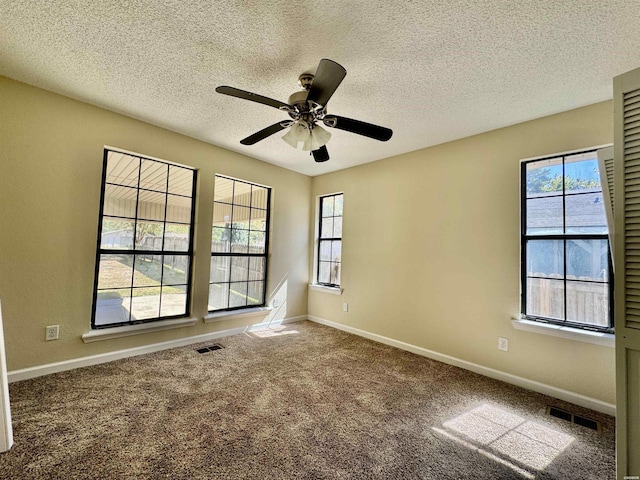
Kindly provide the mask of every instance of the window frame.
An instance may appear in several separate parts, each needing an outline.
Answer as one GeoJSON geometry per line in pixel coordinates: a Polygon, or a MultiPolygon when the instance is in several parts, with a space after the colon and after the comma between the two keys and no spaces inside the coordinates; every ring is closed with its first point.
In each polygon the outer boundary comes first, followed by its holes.
{"type": "Polygon", "coordinates": [[[533,321],[543,324],[550,324],[583,330],[604,333],[614,333],[615,329],[614,306],[614,275],[611,251],[607,224],[607,233],[601,234],[569,233],[531,235],[527,233],[527,166],[533,163],[556,159],[562,159],[562,174],[563,178],[561,195],[562,199],[562,208],[563,230],[565,230],[567,213],[566,206],[566,197],[573,194],[567,195],[565,188],[565,159],[569,157],[585,154],[592,154],[597,162],[597,157],[596,153],[599,147],[567,152],[524,160],[520,161],[520,247],[521,257],[520,261],[521,319],[533,321]],[[608,252],[607,259],[607,281],[608,291],[609,325],[605,327],[567,320],[567,243],[573,240],[602,240],[606,243],[608,252]],[[562,241],[563,249],[563,274],[561,279],[564,285],[563,292],[563,319],[526,314],[527,300],[527,271],[527,243],[531,240],[557,240],[562,241]]]}
{"type": "MultiPolygon", "coordinates": [[[[323,202],[326,198],[341,196],[343,197],[343,210],[344,208],[344,192],[338,192],[334,193],[328,194],[318,196],[317,227],[317,242],[315,254],[314,271],[314,285],[329,288],[341,289],[342,271],[342,255],[339,264],[340,273],[339,273],[340,283],[328,283],[320,281],[321,246],[323,242],[341,241],[342,248],[343,236],[322,238],[322,222],[324,218],[330,218],[322,216],[323,206],[323,202]]],[[[338,216],[344,219],[344,209],[343,214],[338,216]]],[[[336,215],[332,215],[332,218],[336,218],[336,215]]]]}
{"type": "MultiPolygon", "coordinates": [[[[105,146],[103,150],[103,161],[101,183],[100,204],[98,220],[97,238],[91,320],[91,330],[99,330],[137,325],[190,316],[193,281],[194,248],[195,228],[196,200],[198,170],[192,167],[120,149],[105,146]],[[164,250],[164,233],[167,230],[163,229],[163,247],[160,251],[136,249],[135,237],[139,218],[138,205],[140,191],[154,191],[140,188],[140,180],[141,172],[139,166],[137,184],[134,188],[136,189],[136,204],[133,230],[134,240],[131,249],[108,249],[102,248],[102,234],[104,214],[104,208],[107,185],[108,161],[110,152],[137,158],[141,166],[143,160],[155,162],[184,169],[189,170],[193,173],[192,181],[188,247],[186,251],[164,250]],[[155,317],[100,325],[96,325],[96,319],[101,255],[133,255],[135,263],[135,255],[149,255],[150,253],[155,256],[187,256],[188,272],[185,286],[186,290],[185,313],[155,317]]],[[[167,223],[166,212],[167,205],[165,202],[165,215],[162,221],[164,227],[167,223]]],[[[134,287],[132,278],[130,289],[145,287],[134,287]]],[[[159,286],[162,293],[162,279],[159,286]]],[[[164,195],[169,195],[168,187],[164,195]]],[[[169,180],[169,174],[167,174],[167,187],[169,180]]],[[[159,308],[159,314],[162,300],[161,296],[159,308]]],[[[131,306],[129,312],[131,317],[131,306]]],[[[186,198],[184,195],[177,195],[186,198]]]]}
{"type": "MultiPolygon", "coordinates": [[[[214,179],[214,196],[213,205],[215,209],[215,179],[221,178],[233,181],[235,190],[235,182],[243,183],[251,186],[265,189],[267,193],[265,225],[265,240],[263,253],[219,252],[215,252],[211,251],[210,260],[215,256],[233,258],[231,257],[263,258],[264,264],[264,272],[262,296],[262,302],[257,304],[252,304],[230,307],[228,298],[227,301],[227,308],[209,310],[210,301],[209,296],[212,283],[225,283],[232,284],[230,277],[228,282],[212,282],[209,273],[207,304],[207,308],[208,314],[218,314],[222,312],[230,312],[249,309],[265,307],[267,304],[267,292],[270,236],[271,206],[272,187],[241,179],[221,174],[215,174],[214,179]]],[[[227,205],[231,205],[232,209],[236,205],[233,201],[234,196],[233,191],[231,197],[233,203],[217,202],[227,205]]],[[[249,208],[254,208],[250,197],[249,208]]],[[[229,269],[231,272],[231,259],[229,262],[229,269]]],[[[245,204],[237,206],[246,208],[245,204]]],[[[212,236],[214,225],[212,225],[212,236]]],[[[249,284],[249,279],[245,283],[249,284]]]]}

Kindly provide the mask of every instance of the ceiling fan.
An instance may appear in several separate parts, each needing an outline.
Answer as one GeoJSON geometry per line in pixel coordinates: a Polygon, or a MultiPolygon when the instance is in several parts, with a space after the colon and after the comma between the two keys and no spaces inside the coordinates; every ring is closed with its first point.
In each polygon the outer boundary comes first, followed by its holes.
{"type": "Polygon", "coordinates": [[[308,73],[300,74],[298,81],[303,90],[296,92],[289,97],[288,104],[283,102],[229,86],[218,86],[216,92],[270,106],[288,113],[291,119],[278,122],[255,133],[241,140],[242,145],[252,145],[284,129],[289,128],[288,132],[281,138],[296,149],[302,143],[302,150],[311,151],[316,162],[323,162],[330,159],[326,145],[332,134],[320,126],[319,121],[328,127],[344,130],[381,141],[388,141],[393,133],[391,129],[349,118],[327,114],[327,103],[346,75],[345,68],[330,59],[322,59],[317,68],[315,75],[308,73]]]}

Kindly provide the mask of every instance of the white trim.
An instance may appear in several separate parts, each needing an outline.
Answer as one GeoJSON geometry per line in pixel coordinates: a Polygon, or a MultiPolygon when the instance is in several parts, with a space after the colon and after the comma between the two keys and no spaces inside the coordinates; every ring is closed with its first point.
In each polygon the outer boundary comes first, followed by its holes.
{"type": "Polygon", "coordinates": [[[342,295],[343,291],[343,289],[339,287],[330,287],[322,285],[316,284],[309,284],[308,286],[310,290],[327,293],[337,295],[342,295]]]}
{"type": "Polygon", "coordinates": [[[12,423],[10,409],[10,401],[8,385],[8,378],[6,364],[5,348],[2,317],[2,313],[0,308],[0,452],[6,452],[13,446],[13,436],[12,423]]]}
{"type": "Polygon", "coordinates": [[[271,307],[258,307],[232,311],[224,311],[206,314],[203,319],[205,323],[210,323],[241,318],[256,317],[261,317],[260,321],[264,320],[274,308],[271,307]]]}
{"type": "Polygon", "coordinates": [[[184,318],[164,320],[134,325],[130,325],[119,327],[92,330],[87,333],[82,335],[82,339],[84,343],[88,343],[135,335],[143,334],[170,329],[194,326],[198,318],[192,317],[190,318],[184,318]]]}
{"type": "Polygon", "coordinates": [[[308,314],[308,320],[364,337],[374,341],[388,345],[448,364],[452,365],[492,378],[527,389],[610,415],[615,416],[616,409],[615,405],[576,393],[497,370],[423,348],[376,334],[314,316],[308,314]]]}
{"type": "Polygon", "coordinates": [[[8,379],[9,383],[38,377],[46,375],[104,363],[112,361],[184,346],[262,329],[282,324],[292,323],[307,319],[306,315],[283,319],[214,332],[153,344],[69,360],[22,369],[8,372],[8,379]]]}
{"type": "Polygon", "coordinates": [[[520,159],[520,163],[525,162],[550,158],[571,155],[575,153],[587,152],[593,150],[605,148],[613,146],[612,142],[600,145],[591,147],[576,149],[568,151],[560,152],[556,152],[544,155],[533,157],[528,158],[520,159]]]}
{"type": "Polygon", "coordinates": [[[615,348],[615,335],[601,332],[591,331],[548,323],[544,323],[523,319],[512,319],[512,325],[515,329],[577,341],[605,346],[611,348],[615,348]]]}

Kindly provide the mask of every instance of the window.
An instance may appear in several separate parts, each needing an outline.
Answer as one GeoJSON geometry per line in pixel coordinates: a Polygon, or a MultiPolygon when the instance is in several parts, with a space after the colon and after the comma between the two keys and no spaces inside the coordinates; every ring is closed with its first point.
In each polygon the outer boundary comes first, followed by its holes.
{"type": "Polygon", "coordinates": [[[268,247],[268,237],[271,189],[243,181],[216,175],[215,179],[209,291],[209,311],[229,310],[266,305],[265,299],[268,247]]]}
{"type": "Polygon", "coordinates": [[[612,331],[613,325],[612,305],[613,289],[612,265],[608,239],[608,231],[596,151],[594,150],[523,162],[521,167],[522,223],[521,245],[522,259],[522,314],[528,319],[600,331],[612,331]]]}
{"type": "Polygon", "coordinates": [[[342,227],[343,203],[343,194],[339,193],[320,197],[319,210],[319,234],[317,258],[317,284],[332,287],[340,287],[341,265],[342,227]]]}
{"type": "Polygon", "coordinates": [[[111,150],[105,149],[92,321],[92,328],[112,327],[188,315],[189,311],[193,244],[195,170],[166,162],[111,150]]]}

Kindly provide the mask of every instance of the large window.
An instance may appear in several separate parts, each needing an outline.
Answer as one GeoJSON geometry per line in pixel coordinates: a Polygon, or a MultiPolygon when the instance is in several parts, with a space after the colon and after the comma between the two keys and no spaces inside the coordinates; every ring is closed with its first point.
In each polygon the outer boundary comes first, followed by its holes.
{"type": "Polygon", "coordinates": [[[157,160],[105,149],[93,309],[92,328],[104,328],[188,315],[189,311],[193,241],[194,191],[196,183],[196,173],[193,169],[157,160]]]}
{"type": "Polygon", "coordinates": [[[317,259],[317,284],[332,287],[340,287],[341,265],[342,231],[343,199],[343,194],[339,193],[320,197],[319,210],[319,233],[317,259]]]}
{"type": "Polygon", "coordinates": [[[265,305],[265,299],[270,202],[270,188],[243,181],[216,175],[215,179],[209,291],[209,311],[231,310],[265,305]]]}
{"type": "Polygon", "coordinates": [[[613,327],[612,303],[613,289],[612,266],[607,233],[607,225],[596,152],[588,151],[523,162],[521,167],[522,221],[522,306],[524,318],[601,331],[611,331],[613,327]]]}

